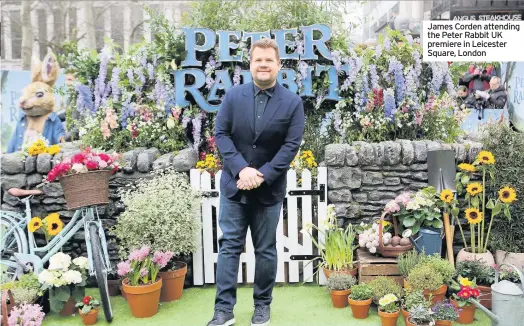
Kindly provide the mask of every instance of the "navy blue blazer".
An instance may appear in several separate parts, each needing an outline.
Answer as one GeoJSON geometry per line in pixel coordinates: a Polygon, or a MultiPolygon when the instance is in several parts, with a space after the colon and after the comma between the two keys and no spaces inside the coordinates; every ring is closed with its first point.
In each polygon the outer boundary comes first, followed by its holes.
{"type": "Polygon", "coordinates": [[[217,147],[223,158],[223,166],[220,184],[220,192],[230,198],[234,197],[238,192],[237,183],[241,169],[249,166],[258,170],[263,174],[264,182],[258,188],[251,190],[262,204],[273,204],[283,200],[285,196],[287,171],[298,151],[303,137],[305,126],[305,119],[302,99],[296,94],[277,83],[273,95],[268,102],[263,115],[261,133],[255,136],[254,119],[254,86],[252,82],[231,87],[225,94],[215,122],[215,139],[217,147]]]}

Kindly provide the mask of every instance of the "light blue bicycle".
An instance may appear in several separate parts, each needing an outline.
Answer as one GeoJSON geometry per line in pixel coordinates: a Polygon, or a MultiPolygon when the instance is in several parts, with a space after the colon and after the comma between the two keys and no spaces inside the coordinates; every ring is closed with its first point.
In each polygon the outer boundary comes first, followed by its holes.
{"type": "Polygon", "coordinates": [[[113,318],[108,292],[107,281],[107,274],[111,272],[112,268],[109,258],[104,231],[95,206],[83,207],[76,210],[70,222],[65,225],[62,231],[57,235],[44,247],[37,247],[33,233],[28,232],[28,224],[32,217],[31,213],[30,200],[33,196],[43,194],[41,190],[27,190],[15,188],[10,188],[8,193],[19,198],[25,205],[25,214],[9,211],[0,211],[1,219],[1,241],[0,245],[1,253],[1,268],[10,278],[14,279],[25,272],[32,270],[36,273],[42,272],[44,263],[49,262],[49,258],[59,251],[65,243],[73,237],[80,229],[84,228],[89,265],[89,274],[96,277],[97,282],[100,292],[101,301],[107,322],[111,322],[113,318]],[[42,256],[36,255],[41,252],[42,256]]]}

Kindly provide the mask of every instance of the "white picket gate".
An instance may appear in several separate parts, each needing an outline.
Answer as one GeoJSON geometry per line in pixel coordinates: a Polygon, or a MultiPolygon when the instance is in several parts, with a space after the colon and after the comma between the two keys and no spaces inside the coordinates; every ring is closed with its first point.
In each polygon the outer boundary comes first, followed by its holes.
{"type": "MultiPolygon", "coordinates": [[[[287,174],[287,188],[286,192],[287,204],[287,218],[284,219],[282,208],[277,229],[277,242],[278,264],[276,282],[280,283],[311,282],[317,279],[313,274],[313,264],[309,261],[290,260],[291,255],[312,255],[314,246],[309,234],[299,231],[309,223],[321,225],[326,218],[327,204],[327,167],[318,167],[317,184],[312,186],[312,177],[310,171],[304,170],[301,177],[302,181],[301,187],[297,187],[297,176],[294,170],[289,170],[287,174]],[[301,195],[290,195],[288,191],[307,190],[321,190],[324,194],[322,201],[321,196],[301,195]],[[314,219],[312,201],[316,199],[318,206],[318,216],[314,219]],[[298,207],[298,197],[302,198],[300,207],[298,207]],[[300,276],[302,270],[302,280],[300,276]]],[[[208,196],[203,197],[201,210],[197,216],[202,222],[202,233],[198,240],[199,246],[193,256],[193,279],[195,285],[202,285],[206,283],[215,283],[215,268],[218,257],[218,240],[222,234],[218,224],[219,208],[219,189],[221,170],[215,175],[214,186],[212,187],[212,176],[207,172],[194,169],[190,171],[191,186],[195,189],[207,193],[208,196]]],[[[255,274],[255,259],[250,230],[248,229],[246,240],[245,250],[240,257],[240,266],[238,276],[238,283],[253,283],[255,274]],[[246,275],[244,275],[243,265],[245,265],[246,275]]],[[[319,272],[319,284],[325,284],[324,274],[319,272]]],[[[321,233],[318,240],[324,241],[321,233]]]]}

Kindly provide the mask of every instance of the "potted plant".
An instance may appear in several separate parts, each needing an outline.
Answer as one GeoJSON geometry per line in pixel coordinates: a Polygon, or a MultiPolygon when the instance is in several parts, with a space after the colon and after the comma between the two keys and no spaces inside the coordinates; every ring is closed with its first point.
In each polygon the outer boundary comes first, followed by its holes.
{"type": "Polygon", "coordinates": [[[75,305],[78,309],[79,313],[83,320],[84,325],[92,325],[96,324],[97,318],[100,308],[100,304],[99,300],[98,300],[93,297],[89,296],[85,296],[82,300],[75,305]]]}
{"type": "Polygon", "coordinates": [[[410,313],[409,311],[415,307],[420,306],[427,308],[431,307],[431,302],[426,298],[421,290],[416,290],[414,291],[409,291],[406,295],[403,302],[401,309],[402,314],[406,324],[408,320],[410,313]]]}
{"type": "Polygon", "coordinates": [[[127,209],[119,215],[117,223],[111,232],[119,241],[119,252],[122,257],[126,257],[130,249],[146,245],[153,251],[171,253],[167,263],[158,275],[163,279],[162,286],[162,301],[170,301],[179,299],[182,295],[187,266],[185,262],[175,259],[181,255],[193,253],[197,247],[198,234],[201,230],[201,224],[195,216],[200,207],[201,197],[198,191],[193,190],[185,175],[175,172],[172,168],[153,171],[150,179],[141,181],[136,187],[124,190],[121,197],[127,209]]]}
{"type": "Polygon", "coordinates": [[[495,272],[495,268],[491,266],[486,266],[483,261],[479,260],[466,260],[458,263],[456,268],[455,277],[459,277],[475,280],[477,287],[481,293],[479,302],[486,308],[491,309],[491,286],[494,282],[495,272]]]}
{"type": "Polygon", "coordinates": [[[351,292],[351,288],[355,283],[355,279],[353,276],[345,274],[333,274],[327,281],[326,285],[330,292],[333,305],[336,308],[345,308],[348,304],[348,296],[351,292]]]}
{"type": "Polygon", "coordinates": [[[477,288],[475,282],[470,280],[466,278],[458,277],[458,283],[454,281],[452,287],[453,290],[458,292],[453,293],[452,297],[450,301],[454,306],[461,309],[457,321],[462,324],[469,324],[473,323],[476,309],[476,305],[470,301],[472,299],[476,299],[480,296],[480,292],[477,288]]]}
{"type": "Polygon", "coordinates": [[[83,299],[85,295],[85,288],[87,276],[86,271],[88,263],[88,259],[84,257],[78,257],[72,260],[70,256],[61,252],[59,252],[50,257],[48,269],[44,269],[38,276],[39,281],[42,285],[42,290],[49,290],[50,307],[52,311],[65,316],[69,316],[75,314],[75,304],[83,299]]]}
{"type": "Polygon", "coordinates": [[[369,282],[369,286],[373,289],[373,301],[376,305],[381,298],[388,294],[393,294],[398,298],[402,297],[402,289],[400,285],[394,280],[385,276],[379,276],[369,282]]]}
{"type": "Polygon", "coordinates": [[[107,274],[108,292],[110,296],[116,296],[120,295],[121,291],[120,290],[121,280],[117,273],[113,271],[107,274]]]}
{"type": "Polygon", "coordinates": [[[452,304],[448,302],[444,301],[439,301],[434,305],[432,309],[433,313],[433,317],[436,326],[451,326],[453,322],[457,320],[459,316],[459,309],[452,304]]]}
{"type": "Polygon", "coordinates": [[[324,225],[325,228],[320,228],[310,223],[306,227],[302,232],[307,232],[313,242],[322,256],[316,259],[321,259],[320,266],[323,270],[327,279],[334,273],[344,273],[352,276],[356,276],[357,270],[357,266],[354,260],[354,250],[358,246],[354,245],[356,234],[351,223],[345,229],[338,226],[334,205],[329,205],[327,209],[327,219],[324,225]],[[313,228],[324,235],[324,241],[320,243],[316,241],[311,232],[313,228]]]}
{"type": "Polygon", "coordinates": [[[42,325],[45,314],[42,310],[42,308],[40,305],[27,303],[22,303],[21,305],[13,307],[7,320],[7,325],[4,326],[18,325],[22,326],[29,325],[33,325],[38,326],[42,325]]]}
{"type": "Polygon", "coordinates": [[[155,252],[153,256],[150,253],[150,247],[144,246],[139,249],[132,251],[127,260],[119,263],[117,266],[119,276],[123,278],[122,288],[133,315],[138,318],[144,318],[154,316],[158,311],[158,306],[160,299],[162,280],[158,274],[160,269],[166,267],[167,261],[163,258],[166,254],[162,252],[155,252]]]}
{"type": "Polygon", "coordinates": [[[399,271],[404,278],[404,288],[407,285],[406,280],[410,272],[414,267],[418,265],[420,261],[424,254],[419,252],[415,250],[410,250],[410,251],[400,254],[397,259],[397,263],[399,271]]]}
{"type": "Polygon", "coordinates": [[[409,317],[406,323],[406,326],[432,326],[436,323],[432,317],[433,313],[431,309],[422,305],[418,305],[413,307],[409,311],[409,317]]]}
{"type": "Polygon", "coordinates": [[[2,275],[6,275],[2,279],[0,290],[10,290],[14,298],[15,304],[19,304],[24,302],[29,303],[36,303],[39,298],[43,295],[43,291],[41,289],[41,285],[38,279],[38,276],[31,271],[31,272],[18,276],[18,280],[12,281],[8,280],[6,272],[2,272],[2,275]]]}
{"type": "Polygon", "coordinates": [[[428,265],[419,265],[412,270],[409,274],[407,282],[409,283],[410,290],[418,290],[423,291],[424,296],[427,298],[431,297],[432,303],[436,303],[436,302],[444,299],[445,294],[447,290],[447,286],[445,286],[442,275],[436,272],[428,265]]]}
{"type": "Polygon", "coordinates": [[[394,294],[390,293],[379,299],[379,306],[378,313],[381,319],[382,326],[395,326],[399,315],[400,311],[398,303],[398,297],[394,294]]]}
{"type": "Polygon", "coordinates": [[[364,319],[368,317],[370,306],[372,302],[373,296],[373,289],[367,284],[363,283],[361,284],[357,284],[352,286],[348,301],[352,311],[353,316],[358,319],[364,319]]]}
{"type": "Polygon", "coordinates": [[[63,188],[65,198],[68,210],[73,210],[85,206],[100,205],[109,203],[109,175],[115,173],[119,168],[119,155],[115,153],[111,154],[101,153],[94,152],[90,147],[87,147],[80,152],[71,157],[66,157],[61,161],[55,162],[53,167],[48,173],[43,182],[49,182],[60,181],[63,188]]]}
{"type": "Polygon", "coordinates": [[[495,157],[491,152],[483,150],[478,155],[473,164],[462,164],[458,167],[462,170],[457,173],[456,186],[458,194],[466,193],[464,199],[467,203],[467,207],[464,212],[467,221],[470,227],[471,236],[469,245],[466,240],[460,222],[458,223],[465,247],[458,254],[456,259],[457,263],[465,260],[482,259],[487,266],[493,266],[495,262],[493,255],[488,250],[489,238],[494,219],[502,212],[507,219],[511,219],[510,206],[516,199],[516,193],[515,189],[509,186],[505,186],[499,189],[488,189],[489,185],[495,183],[494,172],[495,157]],[[472,175],[479,172],[483,182],[471,182],[472,175]],[[489,225],[486,229],[486,222],[488,209],[490,213],[489,225]],[[496,193],[499,195],[494,198],[489,198],[491,193],[496,193]]]}

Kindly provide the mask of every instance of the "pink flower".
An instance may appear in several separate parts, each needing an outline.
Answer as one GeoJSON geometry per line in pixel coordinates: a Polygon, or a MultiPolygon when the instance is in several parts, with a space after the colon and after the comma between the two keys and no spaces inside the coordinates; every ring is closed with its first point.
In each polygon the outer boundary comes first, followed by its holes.
{"type": "Polygon", "coordinates": [[[180,108],[172,108],[171,110],[175,121],[178,121],[182,111],[180,108]]]}
{"type": "Polygon", "coordinates": [[[392,200],[386,204],[385,211],[391,213],[397,212],[400,211],[400,207],[396,201],[392,200]]]}
{"type": "Polygon", "coordinates": [[[155,252],[153,258],[153,262],[158,265],[160,269],[165,267],[168,263],[171,258],[173,257],[174,253],[169,251],[164,253],[162,252],[155,252]]]}
{"type": "Polygon", "coordinates": [[[409,193],[405,192],[395,198],[395,202],[400,203],[405,206],[408,204],[411,199],[411,195],[409,193]]]}
{"type": "Polygon", "coordinates": [[[129,260],[133,261],[134,260],[141,262],[142,261],[149,255],[149,247],[145,246],[144,246],[140,249],[132,251],[129,257],[129,260]]]}
{"type": "Polygon", "coordinates": [[[72,169],[73,170],[78,173],[86,172],[85,171],[85,166],[83,164],[77,163],[75,164],[73,164],[72,169]]]}
{"type": "Polygon", "coordinates": [[[101,160],[105,162],[109,162],[111,160],[110,156],[104,153],[100,153],[99,155],[98,153],[98,156],[101,160]]]}
{"type": "Polygon", "coordinates": [[[101,131],[104,138],[105,139],[109,138],[111,135],[111,131],[110,131],[108,123],[104,120],[105,121],[101,121],[101,131]]]}
{"type": "Polygon", "coordinates": [[[76,163],[83,163],[85,159],[85,155],[83,153],[79,153],[74,155],[71,161],[71,163],[75,164],[76,163]]]}
{"type": "Polygon", "coordinates": [[[99,167],[102,169],[107,167],[107,165],[106,161],[100,161],[99,163],[99,167]]]}
{"type": "Polygon", "coordinates": [[[94,161],[87,161],[86,164],[85,164],[88,170],[94,170],[98,168],[98,164],[94,161]]]}
{"type": "Polygon", "coordinates": [[[127,275],[131,270],[131,266],[129,262],[125,261],[127,262],[120,262],[117,266],[117,272],[119,276],[123,277],[127,275]]]}

